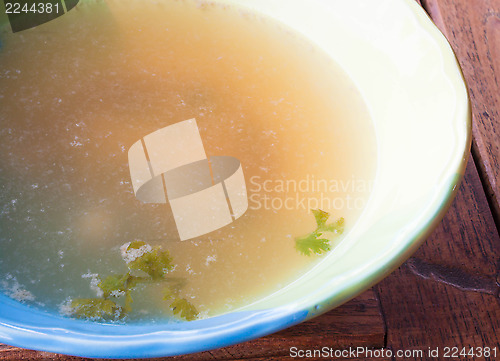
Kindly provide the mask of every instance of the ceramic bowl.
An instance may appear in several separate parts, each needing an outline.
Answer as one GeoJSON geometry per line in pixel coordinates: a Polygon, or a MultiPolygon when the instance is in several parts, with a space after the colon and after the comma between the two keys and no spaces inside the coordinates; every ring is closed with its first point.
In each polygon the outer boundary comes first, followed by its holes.
{"type": "Polygon", "coordinates": [[[471,138],[471,117],[467,89],[459,66],[450,46],[422,9],[412,0],[216,0],[223,3],[244,7],[273,18],[296,30],[325,51],[344,69],[358,87],[368,106],[372,116],[378,145],[378,166],[372,195],[360,219],[337,248],[301,278],[270,296],[236,312],[198,321],[170,324],[119,325],[84,322],[37,311],[0,294],[0,342],[21,347],[88,357],[127,358],[164,356],[196,352],[226,346],[263,336],[312,318],[349,300],[385,277],[412,254],[442,218],[458,188],[467,162],[471,138]]]}

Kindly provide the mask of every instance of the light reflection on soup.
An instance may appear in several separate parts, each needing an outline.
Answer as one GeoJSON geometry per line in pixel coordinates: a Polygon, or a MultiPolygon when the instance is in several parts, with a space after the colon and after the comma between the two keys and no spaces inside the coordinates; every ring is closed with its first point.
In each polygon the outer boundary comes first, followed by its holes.
{"type": "MultiPolygon", "coordinates": [[[[367,201],[376,165],[375,139],[369,114],[355,86],[330,58],[300,36],[272,20],[236,8],[192,1],[84,1],[65,15],[33,29],[12,34],[7,27],[1,31],[0,66],[0,185],[0,285],[5,293],[36,306],[55,310],[66,298],[95,297],[85,273],[107,274],[127,272],[118,250],[122,244],[138,239],[168,249],[177,265],[171,275],[185,280],[181,293],[206,316],[226,312],[267,295],[298,277],[322,258],[305,256],[296,251],[294,239],[315,230],[315,221],[310,209],[316,207],[346,220],[346,233],[353,226],[367,201]],[[242,163],[250,205],[244,215],[224,228],[190,240],[180,241],[170,208],[164,204],[143,204],[134,196],[126,153],[133,143],[156,130],[195,117],[207,154],[233,156],[242,163]]],[[[158,285],[134,290],[134,317],[157,317],[169,313],[158,285]]]]}

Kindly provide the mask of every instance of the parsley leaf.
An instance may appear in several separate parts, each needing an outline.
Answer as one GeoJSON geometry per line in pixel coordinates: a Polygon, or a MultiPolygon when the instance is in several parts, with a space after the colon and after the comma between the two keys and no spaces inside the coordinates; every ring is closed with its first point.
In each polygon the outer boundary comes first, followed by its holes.
{"type": "Polygon", "coordinates": [[[111,275],[107,277],[97,285],[100,287],[103,292],[104,298],[107,298],[113,294],[117,294],[121,293],[126,292],[127,288],[126,284],[128,279],[129,274],[128,273],[124,275],[111,275]]]}
{"type": "Polygon", "coordinates": [[[159,246],[153,247],[142,241],[134,241],[121,246],[122,256],[130,272],[123,274],[112,274],[103,279],[100,275],[98,286],[102,292],[102,297],[74,299],[71,303],[71,312],[75,317],[93,319],[120,319],[132,311],[132,305],[133,301],[132,292],[138,284],[166,282],[171,284],[165,288],[163,300],[173,300],[170,306],[174,314],[179,316],[189,321],[197,318],[198,312],[194,306],[185,299],[180,297],[180,291],[186,280],[166,276],[174,267],[173,260],[168,251],[163,251],[159,246]],[[122,306],[108,298],[120,298],[125,295],[122,306]],[[147,276],[131,274],[135,271],[145,272],[147,276]]]}
{"type": "Polygon", "coordinates": [[[325,226],[330,214],[324,211],[317,209],[319,210],[312,210],[312,212],[315,218],[318,228],[325,226]]]}
{"type": "Polygon", "coordinates": [[[324,238],[320,238],[320,234],[313,232],[305,237],[297,238],[295,246],[298,251],[303,254],[310,257],[313,253],[319,255],[330,250],[329,240],[324,238]]]}
{"type": "Polygon", "coordinates": [[[127,247],[126,252],[129,256],[130,261],[127,262],[127,265],[130,270],[140,270],[150,275],[153,279],[157,280],[161,278],[173,269],[172,259],[170,256],[168,251],[162,251],[160,247],[153,248],[144,242],[142,241],[134,241],[127,247]]]}
{"type": "Polygon", "coordinates": [[[344,219],[341,218],[329,224],[327,222],[330,216],[330,213],[317,209],[319,210],[311,210],[315,218],[317,226],[316,230],[305,236],[295,238],[295,248],[301,253],[307,256],[310,256],[314,254],[320,255],[331,250],[330,243],[329,245],[330,240],[325,235],[325,233],[330,233],[334,235],[339,235],[343,233],[344,229],[344,219]]]}
{"type": "Polygon", "coordinates": [[[123,311],[126,313],[130,313],[132,310],[132,305],[133,301],[130,290],[127,290],[125,296],[125,303],[123,311]]]}
{"type": "Polygon", "coordinates": [[[92,298],[90,299],[74,299],[71,303],[72,314],[78,318],[97,319],[111,319],[116,317],[122,314],[122,308],[111,300],[105,299],[92,298]]]}
{"type": "Polygon", "coordinates": [[[163,295],[163,300],[167,301],[174,298],[175,297],[175,293],[174,292],[170,287],[166,287],[164,290],[163,295]]]}
{"type": "Polygon", "coordinates": [[[181,314],[179,315],[189,321],[196,319],[198,315],[199,314],[194,305],[193,305],[188,301],[184,298],[177,298],[171,303],[170,307],[171,307],[174,314],[181,314]]]}

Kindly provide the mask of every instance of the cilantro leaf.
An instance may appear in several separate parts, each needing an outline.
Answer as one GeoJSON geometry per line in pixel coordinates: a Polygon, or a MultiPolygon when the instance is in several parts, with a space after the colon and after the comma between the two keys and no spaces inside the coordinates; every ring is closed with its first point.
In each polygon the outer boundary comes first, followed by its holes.
{"type": "Polygon", "coordinates": [[[129,246],[128,244],[127,250],[135,249],[139,249],[144,246],[147,246],[147,243],[141,240],[135,240],[131,242],[130,242],[129,246]]]}
{"type": "Polygon", "coordinates": [[[127,288],[126,284],[129,276],[128,272],[127,274],[123,275],[111,275],[102,280],[98,285],[103,292],[104,298],[107,298],[114,293],[114,295],[118,295],[119,293],[126,292],[127,288]]]}
{"type": "Polygon", "coordinates": [[[108,319],[117,318],[122,312],[122,308],[114,302],[112,300],[95,298],[88,299],[76,299],[71,302],[71,306],[72,312],[77,318],[98,319],[108,319]]]}
{"type": "Polygon", "coordinates": [[[139,283],[148,283],[169,282],[169,285],[165,288],[163,300],[172,301],[171,306],[173,313],[187,320],[193,320],[199,315],[194,305],[179,296],[181,288],[184,286],[185,280],[181,278],[166,277],[166,274],[174,268],[173,260],[168,251],[163,251],[159,246],[153,247],[145,242],[137,240],[123,245],[120,250],[129,270],[126,274],[112,274],[104,278],[98,276],[99,281],[98,286],[102,291],[102,298],[77,299],[71,302],[71,312],[74,316],[79,318],[98,319],[102,318],[113,319],[121,318],[132,311],[132,305],[133,301],[132,292],[139,283]],[[119,298],[125,295],[123,307],[108,298],[119,298]],[[135,275],[129,271],[139,271],[146,273],[146,276],[135,275]]]}
{"type": "Polygon", "coordinates": [[[151,276],[155,280],[160,279],[173,269],[172,259],[168,251],[162,251],[160,247],[153,248],[144,242],[142,241],[133,241],[128,247],[126,251],[129,258],[128,257],[127,265],[130,270],[139,270],[144,272],[151,276]]]}
{"type": "Polygon", "coordinates": [[[317,229],[305,236],[296,238],[295,241],[295,248],[301,253],[307,256],[310,256],[314,254],[320,255],[331,250],[330,243],[329,245],[330,240],[323,234],[330,233],[333,235],[339,235],[343,233],[344,229],[344,218],[340,218],[332,223],[327,224],[330,214],[327,212],[318,209],[312,211],[316,221],[317,229]]]}
{"type": "Polygon", "coordinates": [[[182,317],[189,321],[195,320],[199,314],[197,310],[193,304],[192,304],[184,298],[176,298],[170,305],[174,314],[178,314],[182,317]]]}
{"type": "Polygon", "coordinates": [[[163,300],[167,301],[174,298],[175,296],[175,294],[170,287],[166,287],[164,290],[163,295],[163,300]]]}
{"type": "Polygon", "coordinates": [[[329,239],[320,238],[321,236],[317,232],[313,232],[306,236],[301,238],[297,238],[295,246],[298,251],[303,254],[310,257],[313,253],[319,255],[330,250],[329,239]]]}
{"type": "Polygon", "coordinates": [[[326,212],[319,209],[317,210],[312,210],[312,212],[315,218],[317,225],[318,228],[324,227],[330,215],[330,214],[326,212]]]}
{"type": "Polygon", "coordinates": [[[345,221],[344,218],[340,218],[334,222],[327,225],[323,225],[320,229],[320,231],[325,232],[329,232],[338,234],[342,234],[344,230],[345,221]]]}
{"type": "Polygon", "coordinates": [[[125,296],[126,296],[125,301],[124,310],[123,308],[124,313],[130,313],[132,310],[132,305],[133,301],[130,290],[127,290],[125,296]]]}

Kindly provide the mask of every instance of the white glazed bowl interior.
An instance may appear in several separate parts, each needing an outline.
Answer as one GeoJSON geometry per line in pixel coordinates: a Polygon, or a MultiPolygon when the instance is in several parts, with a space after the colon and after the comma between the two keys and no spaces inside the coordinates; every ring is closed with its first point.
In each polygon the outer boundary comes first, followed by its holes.
{"type": "Polygon", "coordinates": [[[466,86],[455,56],[446,40],[419,6],[412,0],[353,1],[331,0],[290,0],[285,2],[264,0],[224,0],[223,2],[241,5],[274,18],[304,35],[325,51],[338,63],[357,85],[371,113],[377,138],[378,162],[374,189],[366,209],[356,225],[339,246],[313,270],[289,286],[250,308],[276,307],[293,301],[295,307],[308,308],[324,303],[327,308],[340,304],[374,283],[403,262],[420,244],[431,229],[442,217],[463,174],[470,146],[470,110],[466,86]]]}

